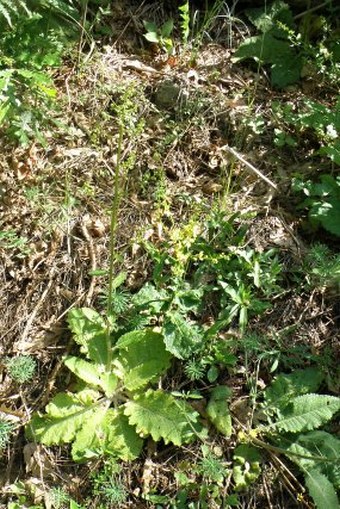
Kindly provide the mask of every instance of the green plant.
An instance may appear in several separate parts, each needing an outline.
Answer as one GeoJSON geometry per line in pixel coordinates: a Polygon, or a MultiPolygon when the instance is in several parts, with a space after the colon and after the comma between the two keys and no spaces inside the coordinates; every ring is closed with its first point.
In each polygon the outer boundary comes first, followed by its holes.
{"type": "Polygon", "coordinates": [[[338,290],[340,279],[340,255],[333,252],[331,250],[327,245],[317,243],[311,246],[304,259],[302,267],[307,281],[307,285],[312,288],[318,288],[332,290],[338,290]]]}
{"type": "Polygon", "coordinates": [[[4,363],[8,371],[9,376],[15,381],[21,384],[28,382],[34,377],[36,370],[37,365],[36,360],[32,357],[28,355],[19,355],[12,358],[7,358],[4,363]]]}
{"type": "Polygon", "coordinates": [[[320,176],[319,182],[315,183],[309,180],[307,181],[297,178],[294,179],[292,185],[294,191],[298,193],[303,193],[306,197],[298,206],[299,209],[307,208],[309,221],[312,227],[316,230],[320,225],[329,232],[340,237],[340,177],[334,177],[326,174],[320,176]]]}
{"type": "Polygon", "coordinates": [[[130,332],[119,337],[111,347],[111,351],[107,353],[107,326],[101,316],[93,310],[87,308],[80,310],[72,310],[69,315],[69,323],[75,340],[80,346],[85,358],[70,356],[65,359],[64,365],[76,375],[79,381],[77,390],[57,394],[47,406],[45,415],[35,414],[27,428],[28,435],[33,436],[39,441],[48,445],[73,442],[72,456],[75,461],[82,461],[95,456],[108,453],[124,460],[134,459],[139,455],[143,442],[142,437],[151,435],[155,441],[162,439],[167,443],[172,442],[177,445],[193,441],[202,429],[197,413],[187,403],[177,400],[165,391],[147,388],[166,371],[170,362],[170,355],[165,349],[162,335],[149,329],[130,332]]]}
{"type": "Polygon", "coordinates": [[[305,99],[300,104],[298,108],[294,108],[289,104],[283,105],[277,102],[272,103],[274,130],[274,143],[278,146],[282,146],[287,145],[293,147],[298,145],[308,134],[308,142],[312,141],[318,145],[318,149],[313,151],[315,155],[325,155],[333,162],[338,165],[340,164],[340,144],[338,134],[340,127],[340,99],[337,95],[334,106],[331,108],[321,103],[305,99]]]}
{"type": "Polygon", "coordinates": [[[31,250],[28,244],[28,238],[19,236],[14,230],[0,230],[0,248],[10,251],[14,252],[17,258],[23,258],[30,254],[31,250]]]}
{"type": "Polygon", "coordinates": [[[5,448],[8,443],[10,439],[11,434],[14,428],[13,424],[10,422],[3,419],[0,419],[0,451],[5,448]]]}
{"type": "Polygon", "coordinates": [[[173,52],[173,41],[171,37],[172,32],[174,27],[174,23],[172,19],[168,19],[161,27],[157,27],[156,23],[152,22],[144,21],[143,23],[147,32],[148,33],[144,34],[145,39],[152,43],[158,44],[161,49],[165,50],[168,55],[171,55],[173,52]]]}
{"type": "Polygon", "coordinates": [[[46,489],[44,496],[45,501],[45,505],[35,504],[31,501],[36,498],[35,487],[36,486],[27,484],[21,481],[18,481],[8,487],[8,491],[11,495],[11,500],[15,499],[15,501],[8,502],[7,509],[44,509],[48,507],[55,509],[84,509],[84,507],[78,504],[60,487],[53,487],[50,489],[46,489]]]}
{"type": "Polygon", "coordinates": [[[253,59],[260,65],[269,64],[271,67],[271,81],[273,86],[284,87],[299,80],[302,67],[302,59],[301,55],[292,45],[291,41],[295,36],[293,29],[294,25],[292,13],[286,3],[281,0],[277,0],[272,4],[263,8],[256,8],[248,9],[246,13],[249,19],[262,34],[248,38],[242,42],[232,58],[233,63],[248,59],[253,59]]]}
{"type": "Polygon", "coordinates": [[[93,494],[99,498],[99,501],[106,504],[99,507],[107,507],[107,504],[114,504],[115,507],[118,507],[126,501],[128,494],[119,476],[121,468],[118,464],[111,460],[104,463],[103,468],[101,469],[93,475],[93,494]]]}
{"type": "Polygon", "coordinates": [[[65,509],[65,507],[69,507],[70,496],[66,493],[64,489],[60,487],[52,487],[50,491],[49,490],[49,495],[48,497],[51,504],[54,509],[65,509]]]}
{"type": "Polygon", "coordinates": [[[180,20],[181,20],[180,24],[182,39],[183,43],[187,45],[190,33],[190,9],[189,0],[186,0],[183,4],[179,6],[178,11],[179,9],[180,20]]]}
{"type": "Polygon", "coordinates": [[[33,5],[31,1],[16,1],[0,0],[0,27],[2,31],[2,38],[0,46],[0,125],[7,134],[19,141],[20,144],[28,144],[31,139],[38,139],[41,143],[45,142],[42,132],[42,128],[50,123],[51,115],[51,110],[56,108],[56,91],[49,73],[44,69],[60,65],[62,55],[75,33],[75,24],[78,18],[78,13],[71,3],[60,0],[37,1],[33,5]]]}
{"type": "Polygon", "coordinates": [[[213,448],[206,445],[202,445],[200,458],[195,464],[186,460],[179,463],[175,473],[175,477],[180,489],[179,489],[175,500],[171,506],[175,509],[194,508],[192,509],[200,508],[209,509],[207,508],[229,507],[229,497],[224,497],[224,485],[229,473],[223,455],[222,450],[217,447],[213,448]]]}
{"type": "Polygon", "coordinates": [[[254,421],[259,423],[256,428],[240,433],[239,438],[247,447],[235,450],[237,468],[234,472],[234,481],[242,488],[259,475],[259,467],[260,457],[255,448],[262,447],[275,454],[281,453],[285,455],[300,468],[305,478],[306,485],[318,509],[323,509],[328,503],[328,507],[339,507],[339,502],[335,491],[340,488],[338,467],[340,456],[340,440],[330,433],[319,429],[328,422],[340,409],[340,398],[317,393],[324,377],[317,368],[308,368],[304,370],[297,370],[291,374],[279,374],[265,390],[263,394],[264,401],[254,415],[254,421]],[[252,476],[244,476],[240,470],[246,460],[254,464],[252,476]],[[265,442],[264,437],[268,440],[269,444],[265,442]]]}

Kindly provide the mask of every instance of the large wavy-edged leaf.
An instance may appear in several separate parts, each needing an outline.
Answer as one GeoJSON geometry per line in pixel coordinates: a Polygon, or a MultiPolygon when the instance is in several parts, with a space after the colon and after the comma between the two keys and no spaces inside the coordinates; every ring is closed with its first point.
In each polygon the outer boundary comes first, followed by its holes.
{"type": "Polygon", "coordinates": [[[128,417],[123,414],[121,410],[116,411],[116,410],[109,409],[106,414],[103,424],[103,430],[105,434],[104,445],[104,452],[117,457],[124,461],[130,461],[135,459],[140,455],[143,444],[143,440],[136,432],[135,427],[129,424],[128,417]]]}
{"type": "Polygon", "coordinates": [[[67,356],[64,361],[65,366],[71,371],[79,378],[88,384],[101,387],[101,378],[100,367],[97,365],[74,356],[67,356]]]}
{"type": "Polygon", "coordinates": [[[340,410],[340,398],[334,396],[314,394],[308,394],[293,398],[289,404],[281,411],[279,420],[265,427],[266,430],[275,430],[291,432],[299,432],[316,429],[323,424],[329,421],[336,412],[340,410]]]}
{"type": "Polygon", "coordinates": [[[127,333],[120,338],[115,346],[119,349],[119,353],[115,362],[116,368],[116,373],[123,381],[126,388],[133,391],[142,388],[155,379],[169,367],[171,355],[165,349],[162,335],[149,329],[139,330],[127,333]]]}
{"type": "Polygon", "coordinates": [[[86,354],[89,358],[98,364],[106,365],[108,357],[107,346],[107,327],[104,318],[96,311],[90,308],[75,308],[68,312],[68,321],[69,327],[73,335],[74,339],[81,347],[81,352],[86,354]]]}
{"type": "Polygon", "coordinates": [[[163,439],[166,444],[170,442],[178,446],[192,441],[196,438],[196,434],[203,428],[198,420],[199,415],[190,405],[185,402],[176,400],[174,397],[159,390],[155,391],[149,390],[145,393],[135,397],[135,399],[126,403],[124,412],[129,418],[129,423],[136,426],[137,431],[141,436],[150,435],[156,441],[163,439]]]}
{"type": "Polygon", "coordinates": [[[46,407],[46,415],[36,414],[34,415],[27,427],[27,435],[47,445],[59,445],[64,443],[68,443],[75,439],[77,433],[95,414],[98,410],[98,406],[94,405],[94,397],[96,393],[87,390],[75,395],[66,393],[58,393],[46,407]]]}
{"type": "Polygon", "coordinates": [[[292,397],[310,393],[314,393],[318,390],[323,379],[323,375],[319,369],[315,367],[311,367],[303,370],[296,370],[290,374],[279,374],[265,391],[264,396],[266,402],[265,406],[268,410],[272,409],[279,410],[283,408],[291,401],[292,397]]]}
{"type": "Polygon", "coordinates": [[[231,415],[229,410],[228,401],[231,395],[231,389],[227,386],[217,386],[212,390],[210,399],[207,406],[206,410],[208,415],[210,419],[217,429],[219,431],[228,437],[232,434],[232,424],[231,415]]]}
{"type": "Polygon", "coordinates": [[[269,31],[264,34],[247,38],[241,44],[232,57],[232,61],[236,62],[247,59],[252,59],[263,64],[272,64],[272,74],[271,78],[272,84],[280,87],[284,87],[295,82],[300,78],[302,63],[301,59],[292,48],[288,40],[284,40],[276,37],[273,31],[269,31]]]}
{"type": "Polygon", "coordinates": [[[106,395],[110,396],[114,391],[117,385],[117,377],[111,373],[107,373],[103,372],[103,366],[86,361],[83,359],[73,356],[69,356],[64,360],[64,364],[79,378],[88,384],[93,386],[102,388],[106,395]]]}
{"type": "Polygon", "coordinates": [[[86,420],[82,424],[81,429],[76,433],[71,452],[73,460],[77,462],[85,461],[97,456],[102,450],[101,446],[103,439],[102,423],[107,411],[106,405],[95,409],[95,412],[91,413],[91,416],[87,416],[86,420]]]}
{"type": "Polygon", "coordinates": [[[333,485],[325,475],[321,473],[316,470],[308,471],[305,477],[305,482],[310,494],[314,501],[317,509],[340,509],[339,500],[333,485]]]}

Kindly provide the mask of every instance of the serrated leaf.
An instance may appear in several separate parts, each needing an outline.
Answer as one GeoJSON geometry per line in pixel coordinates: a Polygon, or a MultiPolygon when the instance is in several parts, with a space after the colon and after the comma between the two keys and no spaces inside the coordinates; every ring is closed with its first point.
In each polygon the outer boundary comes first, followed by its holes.
{"type": "Polygon", "coordinates": [[[68,323],[75,340],[81,347],[81,352],[84,353],[92,360],[96,363],[106,365],[108,353],[107,350],[107,327],[102,316],[94,310],[90,308],[74,308],[68,314],[68,323]]]}
{"type": "Polygon", "coordinates": [[[163,327],[164,339],[167,351],[168,351],[177,358],[182,359],[186,359],[203,344],[203,334],[198,326],[191,323],[187,320],[178,312],[170,312],[165,319],[163,327]]]}
{"type": "Polygon", "coordinates": [[[319,369],[315,367],[311,367],[303,370],[296,370],[290,374],[286,374],[282,373],[276,376],[273,382],[265,389],[264,396],[267,409],[271,408],[278,410],[283,409],[291,400],[291,398],[296,396],[311,393],[315,393],[319,388],[323,379],[323,375],[319,369]]]}
{"type": "Polygon", "coordinates": [[[147,307],[148,311],[155,313],[159,313],[160,312],[165,300],[168,299],[168,293],[164,290],[159,290],[155,288],[155,286],[147,282],[132,298],[131,300],[134,306],[139,307],[147,307]]]}
{"type": "Polygon", "coordinates": [[[339,500],[333,485],[325,475],[321,473],[316,470],[308,471],[305,477],[305,482],[310,494],[314,501],[316,505],[317,509],[340,509],[339,500]]]}
{"type": "Polygon", "coordinates": [[[208,415],[210,419],[217,429],[219,431],[225,435],[225,436],[230,437],[232,432],[232,422],[228,404],[228,400],[231,395],[231,391],[229,387],[225,386],[217,386],[212,390],[210,399],[207,406],[206,410],[208,415]]]}
{"type": "Polygon", "coordinates": [[[264,428],[268,430],[277,430],[291,432],[299,432],[316,429],[323,424],[329,421],[336,412],[340,410],[340,398],[334,396],[314,394],[309,394],[296,397],[280,412],[280,419],[264,428]]]}
{"type": "Polygon", "coordinates": [[[64,364],[78,377],[86,383],[95,387],[100,387],[105,393],[108,396],[112,395],[117,385],[117,377],[113,374],[104,372],[104,367],[84,360],[80,358],[73,356],[69,356],[64,360],[64,364]]]}
{"type": "Polygon", "coordinates": [[[74,356],[69,356],[65,358],[64,363],[67,368],[79,378],[88,384],[99,387],[101,386],[100,370],[99,366],[74,356]]]}
{"type": "Polygon", "coordinates": [[[76,434],[87,421],[92,418],[97,408],[93,404],[93,400],[87,401],[87,404],[75,395],[64,393],[58,393],[47,406],[45,415],[35,414],[28,425],[27,430],[28,435],[46,445],[58,445],[71,442],[75,438],[76,434]]]}
{"type": "Polygon", "coordinates": [[[336,465],[340,465],[340,440],[331,434],[321,430],[317,430],[304,434],[299,434],[297,437],[288,435],[274,442],[280,447],[286,450],[289,457],[294,462],[304,471],[317,470],[325,474],[333,482],[336,465]]]}
{"type": "Polygon", "coordinates": [[[126,334],[121,337],[116,344],[119,351],[116,362],[117,374],[123,381],[128,390],[136,390],[145,386],[161,375],[170,365],[170,354],[166,351],[162,335],[146,328],[145,330],[135,331],[126,334]]]}
{"type": "Polygon", "coordinates": [[[190,405],[185,402],[176,400],[174,397],[159,390],[157,391],[148,390],[146,393],[135,397],[135,399],[126,403],[124,412],[129,418],[129,423],[136,426],[137,433],[143,436],[150,434],[155,441],[163,439],[166,444],[170,442],[178,446],[193,441],[196,437],[196,433],[200,432],[202,427],[198,420],[199,415],[190,405]]]}
{"type": "Polygon", "coordinates": [[[115,456],[124,461],[131,461],[140,456],[143,444],[143,440],[136,432],[135,427],[129,424],[128,417],[123,414],[121,410],[117,411],[109,409],[105,417],[103,425],[103,429],[105,433],[105,452],[115,456]]]}
{"type": "Polygon", "coordinates": [[[77,462],[85,461],[97,456],[102,451],[100,451],[103,440],[102,422],[107,411],[107,406],[100,406],[102,407],[97,407],[95,412],[91,414],[91,418],[87,418],[85,422],[82,425],[80,430],[76,433],[75,440],[73,443],[71,451],[73,460],[77,462]]]}

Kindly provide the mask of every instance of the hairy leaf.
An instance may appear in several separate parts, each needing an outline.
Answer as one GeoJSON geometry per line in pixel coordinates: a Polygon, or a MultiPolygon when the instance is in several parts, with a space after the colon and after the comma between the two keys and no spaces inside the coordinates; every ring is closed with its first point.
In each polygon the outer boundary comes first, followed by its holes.
{"type": "Polygon", "coordinates": [[[120,350],[115,363],[117,368],[116,373],[123,381],[128,390],[137,390],[154,380],[168,368],[170,363],[170,354],[166,351],[162,335],[146,328],[145,330],[135,331],[126,334],[121,337],[115,345],[120,350]]]}
{"type": "Polygon", "coordinates": [[[86,354],[90,359],[99,364],[107,365],[107,347],[106,334],[107,334],[105,321],[101,315],[91,308],[73,308],[68,314],[68,324],[74,336],[75,341],[81,346],[81,352],[86,354]]]}
{"type": "Polygon", "coordinates": [[[65,359],[64,363],[75,375],[88,384],[98,387],[102,388],[106,395],[111,395],[115,389],[117,385],[117,379],[113,373],[107,373],[103,372],[103,366],[89,362],[77,357],[70,356],[65,359]]]}
{"type": "Polygon", "coordinates": [[[179,359],[186,359],[202,345],[203,339],[203,335],[199,327],[191,323],[187,320],[178,312],[170,312],[165,320],[163,328],[164,338],[166,349],[179,359]]]}
{"type": "Polygon", "coordinates": [[[196,434],[203,428],[198,420],[199,415],[190,405],[185,402],[176,400],[174,397],[159,390],[157,391],[148,390],[146,393],[135,397],[135,399],[126,403],[124,412],[129,418],[129,423],[136,426],[137,431],[141,436],[150,435],[156,441],[163,439],[166,444],[171,442],[178,446],[192,441],[196,438],[196,434]]]}
{"type": "Polygon", "coordinates": [[[219,431],[228,437],[231,436],[232,430],[232,424],[231,417],[228,405],[228,400],[231,395],[231,391],[229,387],[225,386],[217,386],[212,390],[210,399],[207,406],[206,410],[208,415],[210,419],[217,429],[219,431]]]}
{"type": "Polygon", "coordinates": [[[316,505],[317,509],[340,509],[339,500],[333,485],[325,475],[321,473],[316,470],[308,471],[305,477],[306,486],[308,487],[310,495],[311,495],[316,505]]]}
{"type": "Polygon", "coordinates": [[[317,470],[327,476],[336,487],[340,487],[338,480],[338,473],[337,468],[340,463],[340,440],[331,434],[321,430],[317,430],[304,434],[299,434],[298,437],[289,435],[281,438],[275,442],[278,446],[286,450],[289,457],[294,462],[304,471],[317,470]]]}
{"type": "Polygon", "coordinates": [[[146,308],[153,313],[158,313],[160,312],[165,300],[169,297],[166,291],[156,289],[155,286],[150,283],[146,283],[131,299],[134,306],[141,308],[146,308]]]}
{"type": "Polygon", "coordinates": [[[66,393],[58,393],[47,406],[45,415],[37,414],[34,415],[27,427],[27,432],[29,436],[47,445],[57,445],[71,442],[75,438],[77,433],[95,414],[99,407],[93,404],[93,397],[89,390],[85,393],[74,395],[66,393]]]}
{"type": "Polygon", "coordinates": [[[80,430],[76,433],[75,440],[73,443],[71,452],[73,460],[77,462],[85,461],[97,456],[101,451],[101,443],[103,439],[102,423],[107,411],[107,407],[103,406],[95,409],[97,410],[85,419],[85,421],[82,425],[80,430]]]}
{"type": "Polygon", "coordinates": [[[105,433],[105,452],[115,456],[124,461],[130,461],[135,459],[140,455],[143,444],[143,441],[136,431],[135,427],[129,424],[128,418],[123,414],[121,410],[116,411],[111,409],[109,409],[105,417],[103,424],[103,429],[105,433]]]}
{"type": "Polygon", "coordinates": [[[291,401],[280,413],[280,420],[269,425],[264,429],[269,430],[277,430],[291,432],[299,432],[316,429],[323,424],[329,421],[336,412],[340,410],[340,398],[328,395],[310,394],[294,397],[291,401]]]}
{"type": "Polygon", "coordinates": [[[311,367],[304,370],[296,370],[290,374],[286,374],[282,373],[275,377],[274,381],[266,389],[264,393],[265,401],[266,410],[274,409],[279,410],[283,408],[291,401],[292,397],[310,393],[314,393],[318,390],[323,379],[323,375],[319,369],[315,367],[311,367]]]}

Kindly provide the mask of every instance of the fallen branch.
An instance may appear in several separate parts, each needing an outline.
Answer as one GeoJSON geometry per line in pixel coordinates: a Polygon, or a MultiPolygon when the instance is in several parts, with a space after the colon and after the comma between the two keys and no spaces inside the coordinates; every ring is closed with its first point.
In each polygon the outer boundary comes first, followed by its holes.
{"type": "Polygon", "coordinates": [[[276,190],[278,189],[276,184],[275,184],[256,168],[250,163],[240,154],[234,149],[228,145],[224,145],[221,149],[224,149],[231,153],[234,156],[241,162],[250,170],[254,173],[274,189],[276,190]]]}

